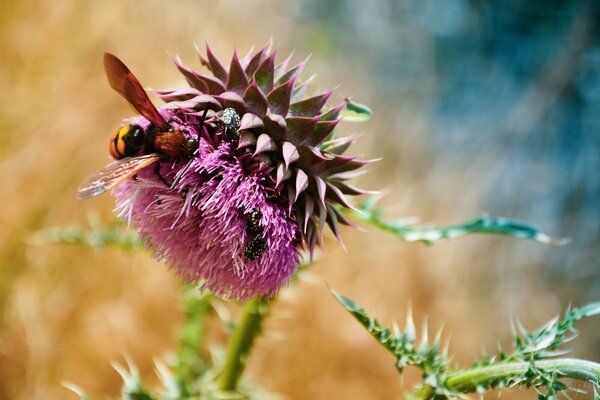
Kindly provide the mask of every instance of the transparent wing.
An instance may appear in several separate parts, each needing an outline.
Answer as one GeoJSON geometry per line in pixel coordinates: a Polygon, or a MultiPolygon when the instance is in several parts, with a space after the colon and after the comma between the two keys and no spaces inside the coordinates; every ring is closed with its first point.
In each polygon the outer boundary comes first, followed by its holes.
{"type": "Polygon", "coordinates": [[[85,180],[79,188],[76,195],[77,199],[85,199],[97,196],[115,187],[134,175],[141,170],[151,165],[160,160],[160,156],[154,153],[148,155],[125,158],[114,162],[102,169],[97,171],[85,180]]]}
{"type": "Polygon", "coordinates": [[[115,56],[109,53],[104,53],[104,65],[108,80],[111,87],[120,94],[143,116],[157,126],[166,131],[169,127],[165,120],[156,108],[149,98],[147,94],[137,79],[130,70],[126,67],[122,61],[115,56]]]}

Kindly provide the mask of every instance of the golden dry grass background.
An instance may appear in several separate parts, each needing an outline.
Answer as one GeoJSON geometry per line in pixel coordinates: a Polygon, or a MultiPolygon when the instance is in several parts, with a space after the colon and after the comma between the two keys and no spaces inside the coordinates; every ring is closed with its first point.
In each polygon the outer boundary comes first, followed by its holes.
{"type": "MultiPolygon", "coordinates": [[[[298,19],[277,1],[75,1],[8,1],[0,5],[0,85],[3,94],[0,98],[0,169],[3,183],[0,187],[0,399],[57,399],[77,397],[61,386],[61,381],[73,381],[97,398],[117,398],[120,379],[109,363],[132,357],[147,381],[156,383],[152,363],[174,349],[176,331],[182,317],[182,291],[177,279],[149,257],[116,250],[99,251],[64,245],[43,246],[31,239],[34,233],[44,228],[86,223],[90,217],[111,222],[112,199],[108,196],[77,203],[73,194],[82,178],[108,161],[107,145],[109,136],[131,109],[107,86],[102,67],[102,52],[109,51],[120,56],[147,87],[169,87],[181,81],[166,52],[180,55],[189,65],[196,62],[193,45],[208,40],[217,55],[227,59],[235,46],[242,54],[252,46],[262,46],[271,36],[282,57],[296,47],[315,48],[307,73],[319,73],[317,89],[343,84],[336,92],[339,100],[348,94],[371,105],[376,114],[371,124],[343,126],[343,133],[365,132],[355,150],[367,158],[384,157],[360,183],[369,189],[384,189],[391,215],[416,216],[438,223],[456,222],[477,215],[486,186],[479,183],[477,166],[466,166],[464,174],[421,181],[418,174],[430,163],[421,134],[428,124],[416,105],[421,99],[398,99],[398,104],[380,104],[358,59],[361,52],[342,58],[328,56],[327,45],[314,40],[319,28],[298,19]],[[454,187],[470,188],[457,194],[454,187]]],[[[475,237],[440,243],[433,247],[407,243],[373,230],[344,232],[348,252],[330,239],[326,253],[299,285],[283,292],[250,360],[248,374],[269,389],[293,399],[398,399],[403,388],[392,360],[330,296],[329,287],[351,296],[384,322],[402,321],[411,302],[418,322],[427,314],[431,328],[443,326],[452,336],[451,349],[457,361],[468,362],[484,348],[493,351],[498,341],[506,343],[510,335],[510,317],[518,317],[530,328],[562,310],[565,304],[560,299],[539,277],[542,256],[551,250],[533,242],[514,244],[514,238],[475,237]],[[487,259],[490,247],[506,250],[504,258],[487,259]],[[495,275],[484,270],[503,264],[495,275]]],[[[410,372],[403,384],[408,388],[414,377],[410,372]]]]}

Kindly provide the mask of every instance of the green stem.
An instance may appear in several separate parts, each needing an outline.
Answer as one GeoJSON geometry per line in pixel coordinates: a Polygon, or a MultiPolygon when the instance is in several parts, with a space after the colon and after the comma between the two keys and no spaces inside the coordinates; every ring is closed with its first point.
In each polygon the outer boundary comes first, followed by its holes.
{"type": "Polygon", "coordinates": [[[255,337],[260,333],[262,320],[265,318],[269,310],[269,305],[263,300],[250,300],[244,304],[242,315],[232,335],[228,346],[224,365],[218,378],[218,386],[221,391],[235,391],[240,378],[242,374],[254,342],[255,337]]]}
{"type": "Polygon", "coordinates": [[[201,344],[203,343],[207,324],[206,320],[210,309],[210,293],[199,294],[196,288],[192,288],[187,290],[186,297],[186,314],[184,322],[179,333],[179,347],[176,358],[177,362],[175,372],[179,385],[181,391],[183,395],[189,394],[189,389],[188,385],[201,375],[206,367],[205,359],[200,349],[201,344]]]}
{"type": "MultiPolygon", "coordinates": [[[[473,391],[480,387],[488,387],[493,386],[501,381],[525,375],[531,364],[528,362],[505,362],[494,365],[474,368],[467,370],[454,373],[449,375],[445,382],[445,386],[449,389],[455,391],[465,393],[473,391]]],[[[563,359],[542,360],[534,362],[536,367],[547,371],[556,372],[560,376],[591,382],[596,384],[600,384],[600,364],[593,362],[578,359],[562,358],[563,359]]]]}

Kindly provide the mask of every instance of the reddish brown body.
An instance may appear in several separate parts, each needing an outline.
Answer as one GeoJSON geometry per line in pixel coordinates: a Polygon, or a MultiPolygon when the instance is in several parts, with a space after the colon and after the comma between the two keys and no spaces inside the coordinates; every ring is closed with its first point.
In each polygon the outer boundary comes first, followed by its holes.
{"type": "MultiPolygon", "coordinates": [[[[188,164],[184,167],[183,172],[190,166],[194,153],[198,147],[198,140],[192,137],[187,139],[181,130],[171,127],[150,100],[138,80],[124,64],[114,55],[106,53],[104,57],[104,64],[110,86],[121,95],[144,117],[152,123],[145,129],[135,124],[131,124],[120,127],[113,135],[109,144],[109,153],[116,161],[91,175],[78,189],[77,198],[84,199],[97,196],[111,189],[127,180],[141,170],[154,164],[158,166],[160,161],[166,159],[189,159],[188,164]]],[[[173,188],[181,176],[181,170],[173,182],[167,183],[157,168],[157,173],[166,185],[173,188]]]]}
{"type": "MultiPolygon", "coordinates": [[[[153,142],[149,144],[155,152],[166,155],[170,158],[174,158],[189,157],[190,149],[188,147],[186,139],[183,133],[177,129],[176,129],[165,132],[160,132],[153,135],[148,135],[148,139],[153,142]]],[[[150,151],[144,150],[147,154],[150,151]]]]}

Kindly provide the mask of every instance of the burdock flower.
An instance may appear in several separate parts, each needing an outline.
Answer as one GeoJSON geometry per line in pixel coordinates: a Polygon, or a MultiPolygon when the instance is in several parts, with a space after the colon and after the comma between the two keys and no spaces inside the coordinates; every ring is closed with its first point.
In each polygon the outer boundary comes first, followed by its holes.
{"type": "MultiPolygon", "coordinates": [[[[119,211],[143,236],[157,259],[162,260],[186,280],[200,283],[201,287],[230,298],[245,299],[258,295],[272,296],[289,281],[300,260],[300,249],[307,249],[311,254],[322,239],[325,224],[340,238],[339,224],[350,224],[338,207],[351,207],[345,196],[365,193],[345,183],[367,162],[342,155],[352,142],[353,138],[336,138],[333,133],[345,103],[329,108],[324,106],[332,91],[310,96],[305,95],[309,81],[300,79],[305,63],[289,67],[290,58],[276,65],[275,54],[268,46],[240,60],[235,52],[227,69],[206,46],[206,56],[199,54],[201,62],[212,74],[203,74],[186,67],[176,58],[175,64],[191,87],[153,91],[166,103],[158,110],[169,126],[180,131],[197,146],[191,159],[173,157],[162,159],[154,168],[148,167],[113,190],[119,211]]],[[[150,123],[144,116],[128,121],[147,130],[150,123]]]]}

